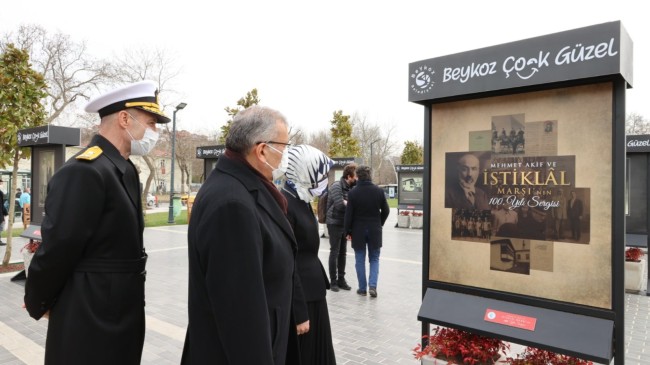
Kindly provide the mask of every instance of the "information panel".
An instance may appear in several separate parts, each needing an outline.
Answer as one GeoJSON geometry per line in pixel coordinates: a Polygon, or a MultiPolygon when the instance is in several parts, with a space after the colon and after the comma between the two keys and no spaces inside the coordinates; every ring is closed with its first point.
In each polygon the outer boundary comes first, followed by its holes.
{"type": "Polygon", "coordinates": [[[432,105],[431,152],[430,195],[429,280],[519,294],[607,309],[612,308],[611,246],[612,228],[612,123],[613,85],[607,82],[565,88],[436,104],[432,105]]]}

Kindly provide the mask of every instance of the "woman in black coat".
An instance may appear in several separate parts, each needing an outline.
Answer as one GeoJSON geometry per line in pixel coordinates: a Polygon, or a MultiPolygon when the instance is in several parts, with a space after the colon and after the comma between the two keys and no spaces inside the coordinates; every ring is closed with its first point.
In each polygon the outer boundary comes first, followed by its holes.
{"type": "Polygon", "coordinates": [[[320,196],[327,186],[327,174],[333,161],[317,149],[307,145],[300,145],[289,148],[289,161],[286,175],[288,179],[281,191],[288,200],[288,219],[293,229],[298,246],[296,260],[299,288],[294,295],[293,310],[298,328],[301,364],[328,365],[336,364],[332,340],[330,323],[326,299],[326,289],[330,289],[326,273],[318,257],[320,242],[317,220],[310,204],[314,197],[320,196]]]}

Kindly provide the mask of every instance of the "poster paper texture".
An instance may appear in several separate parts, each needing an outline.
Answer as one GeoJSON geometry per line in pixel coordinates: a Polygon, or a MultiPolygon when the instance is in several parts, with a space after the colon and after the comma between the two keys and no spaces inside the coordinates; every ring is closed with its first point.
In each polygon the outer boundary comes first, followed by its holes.
{"type": "Polygon", "coordinates": [[[608,83],[598,84],[432,105],[431,150],[430,280],[519,294],[602,308],[611,308],[612,160],[612,85],[608,83]]]}

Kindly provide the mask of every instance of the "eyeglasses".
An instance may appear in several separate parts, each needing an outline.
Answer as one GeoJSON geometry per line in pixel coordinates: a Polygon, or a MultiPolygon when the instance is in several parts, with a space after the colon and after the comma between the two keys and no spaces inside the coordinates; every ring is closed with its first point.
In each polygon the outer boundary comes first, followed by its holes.
{"type": "Polygon", "coordinates": [[[258,144],[262,144],[260,143],[271,144],[275,144],[284,145],[289,147],[292,146],[292,143],[286,143],[274,141],[259,141],[255,143],[258,144]]]}

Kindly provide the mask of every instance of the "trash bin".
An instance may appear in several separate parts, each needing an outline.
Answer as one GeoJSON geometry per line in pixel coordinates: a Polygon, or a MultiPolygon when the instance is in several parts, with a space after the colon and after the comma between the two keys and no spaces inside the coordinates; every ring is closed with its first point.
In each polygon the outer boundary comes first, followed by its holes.
{"type": "Polygon", "coordinates": [[[173,215],[175,218],[178,217],[181,211],[181,199],[180,195],[174,195],[173,198],[173,215]]]}

